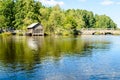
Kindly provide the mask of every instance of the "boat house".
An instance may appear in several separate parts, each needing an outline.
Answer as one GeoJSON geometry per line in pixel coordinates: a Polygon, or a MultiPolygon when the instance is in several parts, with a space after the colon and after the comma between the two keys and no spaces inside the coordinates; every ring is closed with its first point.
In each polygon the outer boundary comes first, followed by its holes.
{"type": "Polygon", "coordinates": [[[27,30],[27,35],[36,36],[43,36],[44,34],[43,26],[39,23],[34,23],[30,25],[27,27],[28,32],[27,30]]]}

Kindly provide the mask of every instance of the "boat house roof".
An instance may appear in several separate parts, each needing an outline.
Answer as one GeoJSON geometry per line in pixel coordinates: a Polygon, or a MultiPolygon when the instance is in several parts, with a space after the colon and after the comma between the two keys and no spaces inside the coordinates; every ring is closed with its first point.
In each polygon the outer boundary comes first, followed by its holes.
{"type": "Polygon", "coordinates": [[[35,28],[40,25],[41,25],[41,27],[43,26],[39,23],[33,23],[27,27],[27,29],[31,29],[35,28]]]}

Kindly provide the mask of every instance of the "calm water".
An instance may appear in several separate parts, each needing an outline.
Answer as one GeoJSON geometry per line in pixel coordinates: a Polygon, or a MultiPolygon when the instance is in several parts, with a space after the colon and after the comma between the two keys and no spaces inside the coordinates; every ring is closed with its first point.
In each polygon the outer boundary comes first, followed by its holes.
{"type": "Polygon", "coordinates": [[[0,80],[102,80],[120,80],[120,36],[90,36],[70,37],[14,37],[16,36],[8,37],[2,37],[1,35],[0,40],[0,80]]]}

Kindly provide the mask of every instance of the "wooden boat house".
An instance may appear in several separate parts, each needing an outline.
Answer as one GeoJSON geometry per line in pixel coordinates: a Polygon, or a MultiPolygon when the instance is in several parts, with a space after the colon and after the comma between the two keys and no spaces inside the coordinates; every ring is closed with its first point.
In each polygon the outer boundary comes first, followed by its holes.
{"type": "Polygon", "coordinates": [[[43,26],[39,23],[34,23],[30,25],[27,27],[28,32],[27,30],[27,35],[36,36],[43,36],[44,34],[43,26]]]}

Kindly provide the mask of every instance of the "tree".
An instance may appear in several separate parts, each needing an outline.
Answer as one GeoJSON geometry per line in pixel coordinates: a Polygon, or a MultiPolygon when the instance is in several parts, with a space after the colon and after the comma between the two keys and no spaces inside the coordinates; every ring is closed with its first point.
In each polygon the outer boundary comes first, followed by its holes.
{"type": "Polygon", "coordinates": [[[15,6],[14,0],[1,0],[0,3],[0,19],[1,21],[0,26],[6,28],[14,28],[14,22],[13,22],[15,19],[14,13],[15,15],[14,10],[14,4],[15,6]]]}
{"type": "Polygon", "coordinates": [[[111,20],[113,19],[109,19],[111,18],[105,15],[99,15],[101,16],[97,15],[96,14],[95,19],[96,21],[94,27],[97,28],[116,28],[116,24],[111,20]]]}
{"type": "Polygon", "coordinates": [[[41,18],[40,16],[41,23],[44,27],[44,31],[47,33],[51,32],[50,31],[49,28],[50,30],[49,25],[49,17],[51,13],[51,8],[40,8],[39,12],[41,13],[41,18]]]}
{"type": "Polygon", "coordinates": [[[78,10],[74,9],[62,10],[59,5],[56,5],[52,7],[46,7],[41,4],[42,3],[36,0],[0,0],[0,29],[1,27],[6,28],[25,29],[26,29],[27,26],[33,23],[37,22],[41,23],[44,27],[44,29],[45,33],[52,34],[60,34],[66,32],[74,34],[75,33],[82,28],[116,28],[117,26],[111,18],[105,15],[94,15],[93,12],[85,10],[77,9],[78,10]]]}
{"type": "Polygon", "coordinates": [[[65,16],[63,12],[58,5],[57,5],[53,7],[52,10],[51,14],[50,15],[48,21],[49,19],[48,25],[50,32],[57,33],[61,32],[64,22],[64,18],[65,16]]]}
{"type": "Polygon", "coordinates": [[[33,0],[17,0],[16,3],[16,12],[15,16],[16,20],[15,18],[15,24],[16,28],[26,28],[26,26],[30,25],[32,23],[36,22],[40,22],[40,18],[41,14],[40,14],[39,10],[42,6],[40,2],[36,2],[33,0]]]}

